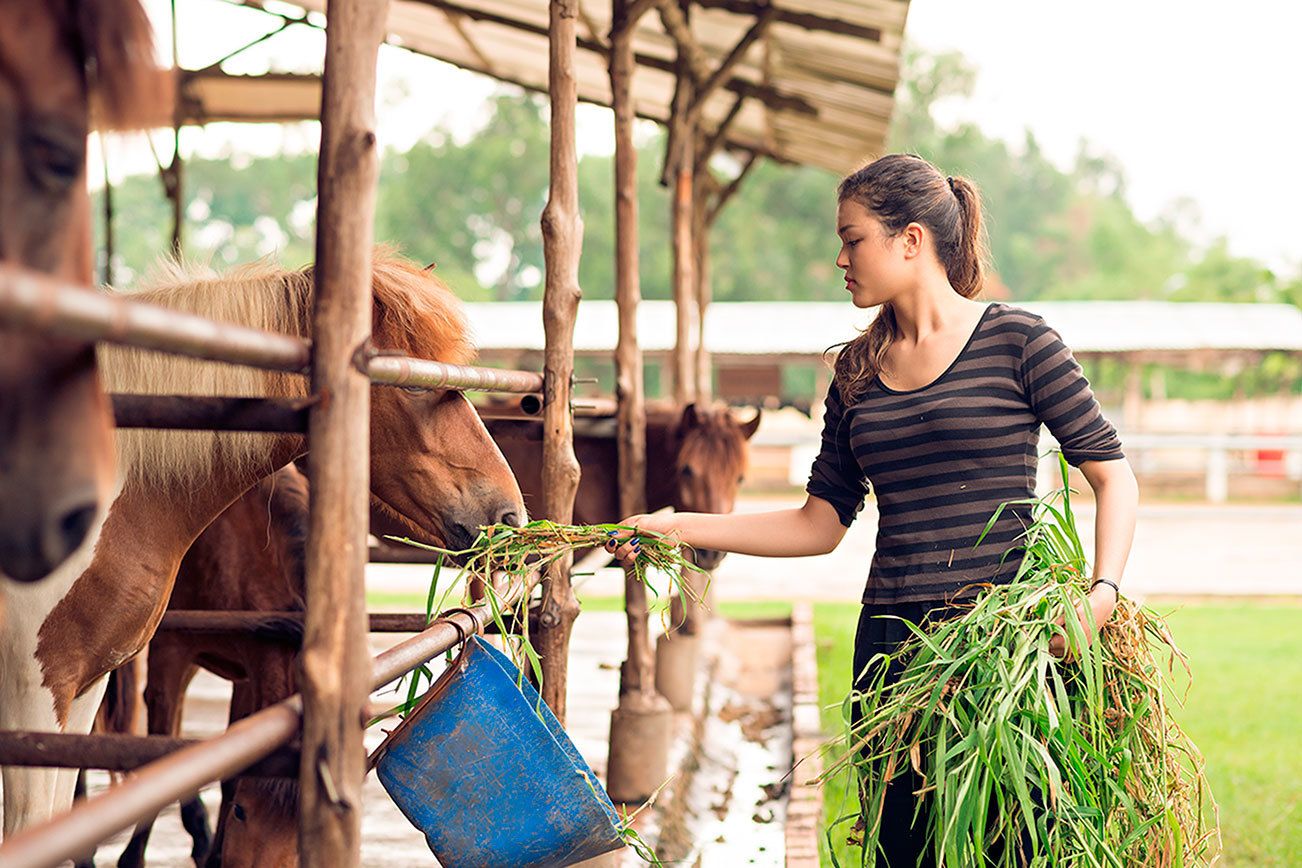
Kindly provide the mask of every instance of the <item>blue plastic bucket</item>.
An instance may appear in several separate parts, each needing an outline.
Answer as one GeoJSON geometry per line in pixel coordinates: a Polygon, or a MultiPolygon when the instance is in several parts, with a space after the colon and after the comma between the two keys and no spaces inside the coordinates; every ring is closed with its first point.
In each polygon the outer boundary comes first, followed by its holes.
{"type": "Polygon", "coordinates": [[[470,638],[458,659],[440,677],[417,708],[388,737],[376,768],[380,782],[406,817],[426,835],[428,845],[443,866],[556,866],[573,864],[623,846],[617,827],[618,817],[607,794],[552,713],[527,681],[517,687],[518,670],[508,657],[477,636],[470,638]]]}

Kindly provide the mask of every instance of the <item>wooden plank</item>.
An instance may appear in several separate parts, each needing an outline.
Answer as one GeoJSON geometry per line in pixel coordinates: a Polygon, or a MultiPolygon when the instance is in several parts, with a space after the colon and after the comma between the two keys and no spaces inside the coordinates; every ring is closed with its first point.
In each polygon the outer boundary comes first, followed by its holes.
{"type": "Polygon", "coordinates": [[[388,10],[388,0],[329,0],[318,186],[312,392],[321,397],[310,413],[309,475],[312,485],[306,557],[307,608],[301,665],[304,709],[299,836],[301,863],[306,868],[360,864],[361,789],[366,771],[363,722],[372,673],[368,650],[364,590],[368,519],[370,382],[356,362],[368,342],[371,322],[371,255],[378,166],[374,110],[377,58],[388,10]]]}
{"type": "MultiPolygon", "coordinates": [[[[577,278],[582,239],[582,224],[578,209],[577,160],[575,122],[577,87],[574,65],[577,13],[576,0],[551,0],[549,11],[549,90],[551,97],[550,179],[548,200],[541,218],[545,263],[543,314],[545,337],[544,386],[543,515],[557,522],[570,523],[580,472],[574,449],[570,406],[573,370],[573,333],[581,292],[577,278]]],[[[568,646],[573,623],[580,609],[570,584],[571,555],[554,562],[544,579],[544,599],[535,646],[541,658],[543,674],[542,696],[563,726],[565,720],[568,646]]]]}

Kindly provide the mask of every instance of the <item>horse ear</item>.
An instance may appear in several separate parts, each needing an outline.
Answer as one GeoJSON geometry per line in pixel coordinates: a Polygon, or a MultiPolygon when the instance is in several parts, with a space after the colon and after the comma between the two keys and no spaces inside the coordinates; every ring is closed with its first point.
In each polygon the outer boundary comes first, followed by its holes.
{"type": "Polygon", "coordinates": [[[699,426],[699,415],[695,403],[690,403],[685,406],[681,419],[680,426],[685,429],[699,426]]]}
{"type": "Polygon", "coordinates": [[[756,412],[754,417],[746,422],[739,424],[746,440],[750,440],[756,432],[759,426],[762,415],[762,408],[757,407],[756,412]]]}

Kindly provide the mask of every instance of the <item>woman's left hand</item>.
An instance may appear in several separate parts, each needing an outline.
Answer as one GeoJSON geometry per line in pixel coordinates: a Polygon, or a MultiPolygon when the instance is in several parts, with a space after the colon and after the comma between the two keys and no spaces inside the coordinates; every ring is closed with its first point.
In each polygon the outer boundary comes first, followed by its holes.
{"type": "MultiPolygon", "coordinates": [[[[1093,625],[1083,605],[1076,607],[1076,614],[1089,643],[1093,641],[1099,629],[1110,620],[1118,602],[1117,592],[1107,584],[1098,584],[1088,596],[1088,602],[1093,614],[1093,625]]],[[[1049,647],[1050,653],[1059,658],[1065,658],[1066,643],[1065,636],[1060,633],[1052,638],[1049,647]]],[[[1058,625],[1064,625],[1063,619],[1059,619],[1058,625]]]]}

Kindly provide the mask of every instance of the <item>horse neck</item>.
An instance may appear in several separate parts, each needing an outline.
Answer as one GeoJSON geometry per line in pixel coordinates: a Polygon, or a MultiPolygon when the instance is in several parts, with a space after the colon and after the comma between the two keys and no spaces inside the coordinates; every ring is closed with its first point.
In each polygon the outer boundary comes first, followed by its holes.
{"type": "Polygon", "coordinates": [[[654,418],[648,415],[646,427],[646,507],[648,512],[677,504],[677,466],[679,439],[676,435],[678,424],[677,416],[669,419],[654,418]]]}

